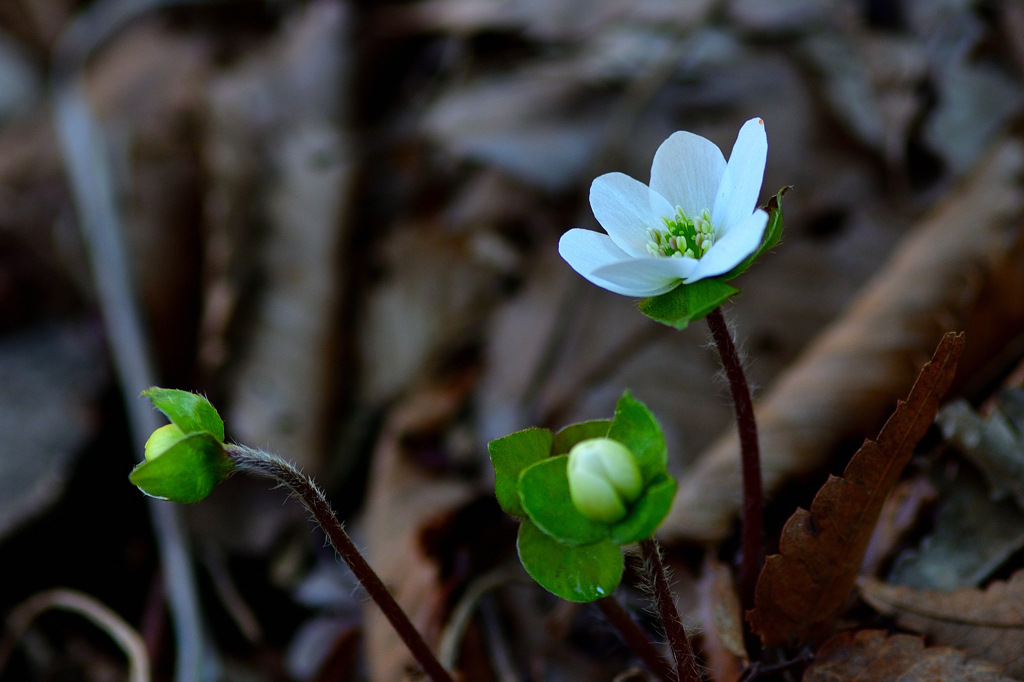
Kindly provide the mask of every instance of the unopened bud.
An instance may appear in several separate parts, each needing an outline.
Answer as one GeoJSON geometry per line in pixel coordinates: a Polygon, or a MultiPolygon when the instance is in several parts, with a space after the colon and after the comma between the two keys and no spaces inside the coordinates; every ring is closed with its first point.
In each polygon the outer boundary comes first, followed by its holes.
{"type": "Polygon", "coordinates": [[[179,441],[185,437],[185,435],[180,428],[173,424],[168,424],[155,430],[147,441],[145,447],[145,460],[151,461],[171,448],[179,441]]]}
{"type": "Polygon", "coordinates": [[[633,455],[623,444],[608,438],[595,438],[579,442],[569,452],[567,470],[570,495],[574,505],[583,515],[592,520],[603,523],[613,523],[621,519],[627,514],[628,508],[640,495],[643,484],[641,475],[633,455]]]}

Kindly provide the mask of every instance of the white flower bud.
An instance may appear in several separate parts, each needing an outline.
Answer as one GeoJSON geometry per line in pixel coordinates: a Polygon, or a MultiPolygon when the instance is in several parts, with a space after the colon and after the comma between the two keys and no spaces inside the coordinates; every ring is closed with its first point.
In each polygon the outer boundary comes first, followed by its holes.
{"type": "Polygon", "coordinates": [[[146,442],[144,454],[147,461],[151,461],[168,450],[179,441],[186,436],[175,424],[169,424],[155,430],[146,442]]]}
{"type": "Polygon", "coordinates": [[[617,441],[607,438],[595,438],[579,442],[569,452],[567,470],[570,495],[574,505],[586,518],[603,523],[613,523],[623,518],[627,512],[627,507],[637,499],[642,491],[642,478],[634,457],[630,450],[617,441]]]}

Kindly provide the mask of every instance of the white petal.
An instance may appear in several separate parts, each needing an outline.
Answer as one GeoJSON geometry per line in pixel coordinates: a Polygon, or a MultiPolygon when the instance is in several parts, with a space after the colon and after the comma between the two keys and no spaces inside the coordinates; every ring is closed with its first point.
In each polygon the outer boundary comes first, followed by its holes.
{"type": "Polygon", "coordinates": [[[768,221],[768,213],[759,208],[745,220],[737,224],[711,247],[698,262],[685,283],[691,283],[704,278],[725,274],[739,264],[759,247],[768,221]]]}
{"type": "Polygon", "coordinates": [[[558,250],[563,259],[577,272],[593,284],[620,294],[633,295],[632,293],[602,279],[593,276],[593,271],[599,267],[626,260],[631,260],[630,256],[615,245],[607,235],[589,230],[574,228],[563,234],[559,241],[558,250]]]}
{"type": "Polygon", "coordinates": [[[695,259],[684,257],[680,258],[637,258],[605,265],[594,270],[593,276],[619,288],[618,293],[639,297],[655,296],[671,290],[693,271],[697,264],[695,259]]]}
{"type": "Polygon", "coordinates": [[[618,247],[633,257],[647,257],[647,227],[664,227],[661,218],[671,216],[675,209],[659,194],[640,182],[622,173],[609,173],[594,179],[590,192],[590,201],[595,217],[618,247]]]}
{"type": "Polygon", "coordinates": [[[759,117],[746,122],[739,132],[721,181],[716,197],[712,214],[712,223],[720,237],[727,233],[734,226],[748,218],[756,207],[763,179],[768,147],[764,124],[759,117]]]}
{"type": "Polygon", "coordinates": [[[681,130],[673,134],[661,144],[655,155],[652,166],[650,187],[667,199],[670,204],[681,207],[686,215],[692,217],[699,215],[702,210],[711,210],[726,167],[726,161],[720,149],[715,144],[703,137],[681,130]]]}

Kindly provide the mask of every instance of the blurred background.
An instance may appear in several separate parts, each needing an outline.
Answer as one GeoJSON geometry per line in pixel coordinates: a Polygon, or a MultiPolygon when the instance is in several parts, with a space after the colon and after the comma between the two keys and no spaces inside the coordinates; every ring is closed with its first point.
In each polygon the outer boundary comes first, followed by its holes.
{"type": "MultiPolygon", "coordinates": [[[[400,680],[408,657],[295,502],[263,480],[235,477],[204,502],[175,510],[163,525],[127,476],[141,450],[131,428],[151,410],[136,397],[145,382],[202,392],[222,411],[230,439],[281,454],[318,479],[359,544],[430,640],[456,640],[464,680],[609,680],[628,666],[630,654],[591,610],[567,606],[510,577],[454,635],[448,617],[479,578],[515,565],[515,525],[493,502],[486,442],[520,428],[608,417],[627,386],[660,417],[684,500],[666,525],[683,610],[697,609],[696,574],[708,543],[728,558],[736,547],[731,504],[703,527],[683,508],[714,472],[714,455],[730,449],[731,409],[704,323],[676,333],[637,314],[634,301],[591,287],[557,257],[556,240],[570,226],[597,227],[587,203],[588,184],[599,174],[618,169],[646,182],[655,149],[674,130],[698,132],[729,152],[742,121],[763,117],[770,139],[762,202],[787,184],[783,242],[738,281],[743,294],[727,306],[759,402],[818,358],[812,395],[851,396],[857,407],[814,416],[816,432],[792,449],[815,454],[771,473],[770,533],[878,426],[945,329],[968,329],[969,346],[955,391],[977,403],[1024,357],[1021,226],[1024,162],[1018,137],[1024,94],[1024,3],[1007,0],[220,0],[0,0],[0,615],[44,589],[67,587],[95,597],[141,633],[157,680],[400,680]],[[176,584],[200,606],[192,622],[194,671],[181,671],[183,641],[164,600],[176,584]],[[886,361],[833,368],[829,351],[865,348],[886,361]],[[874,326],[840,338],[844,319],[873,312],[874,326]],[[161,559],[176,536],[188,553],[170,574],[161,559]],[[877,384],[848,386],[851,376],[876,375],[877,384]]],[[[129,669],[115,644],[78,616],[50,612],[36,621],[5,663],[2,680],[119,680],[129,669]]]]}

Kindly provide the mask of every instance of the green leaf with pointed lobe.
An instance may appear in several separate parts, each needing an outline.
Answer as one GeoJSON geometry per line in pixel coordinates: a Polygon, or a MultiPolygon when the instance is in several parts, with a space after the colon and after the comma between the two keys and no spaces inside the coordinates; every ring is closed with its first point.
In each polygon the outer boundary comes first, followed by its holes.
{"type": "Polygon", "coordinates": [[[621,581],[624,564],[621,549],[607,540],[581,546],[571,546],[557,542],[535,526],[529,519],[525,519],[520,527],[517,544],[520,559],[528,574],[548,591],[568,601],[582,603],[591,602],[611,595],[621,581]]]}
{"type": "Polygon", "coordinates": [[[131,482],[152,497],[183,503],[197,502],[209,495],[217,484],[230,475],[233,466],[222,445],[210,432],[198,432],[187,435],[166,451],[153,459],[142,462],[134,468],[129,477],[131,482]]]}
{"type": "Polygon", "coordinates": [[[667,474],[667,450],[663,433],[656,419],[643,402],[632,397],[630,391],[625,391],[617,403],[614,418],[607,436],[625,445],[632,453],[636,459],[645,487],[659,474],[667,474]]]}
{"type": "Polygon", "coordinates": [[[549,457],[552,449],[553,437],[551,431],[541,428],[529,428],[492,441],[488,445],[489,454],[495,473],[495,494],[499,504],[506,513],[523,518],[527,515],[521,504],[518,488],[520,474],[526,468],[549,457]]]}
{"type": "Polygon", "coordinates": [[[224,424],[217,411],[205,397],[182,390],[153,387],[142,392],[142,395],[148,397],[156,408],[166,415],[168,419],[186,434],[201,432],[211,433],[220,443],[224,441],[224,424]]]}
{"type": "Polygon", "coordinates": [[[611,420],[595,420],[570,425],[563,428],[555,434],[551,456],[566,454],[578,443],[584,440],[606,436],[611,425],[611,420]]]}
{"type": "Polygon", "coordinates": [[[609,538],[614,544],[621,545],[638,542],[651,536],[667,515],[671,506],[677,487],[676,480],[667,474],[658,474],[640,498],[630,509],[626,517],[612,525],[609,538]]]}
{"type": "Polygon", "coordinates": [[[641,312],[656,321],[680,330],[685,329],[690,322],[700,320],[731,297],[740,291],[718,279],[703,279],[691,284],[681,284],[673,290],[661,295],[642,300],[639,305],[641,312]]]}
{"type": "Polygon", "coordinates": [[[608,537],[610,526],[587,518],[575,507],[570,496],[567,473],[567,455],[559,455],[534,464],[520,473],[519,488],[520,499],[527,516],[544,532],[559,542],[574,546],[590,544],[608,537]]]}

